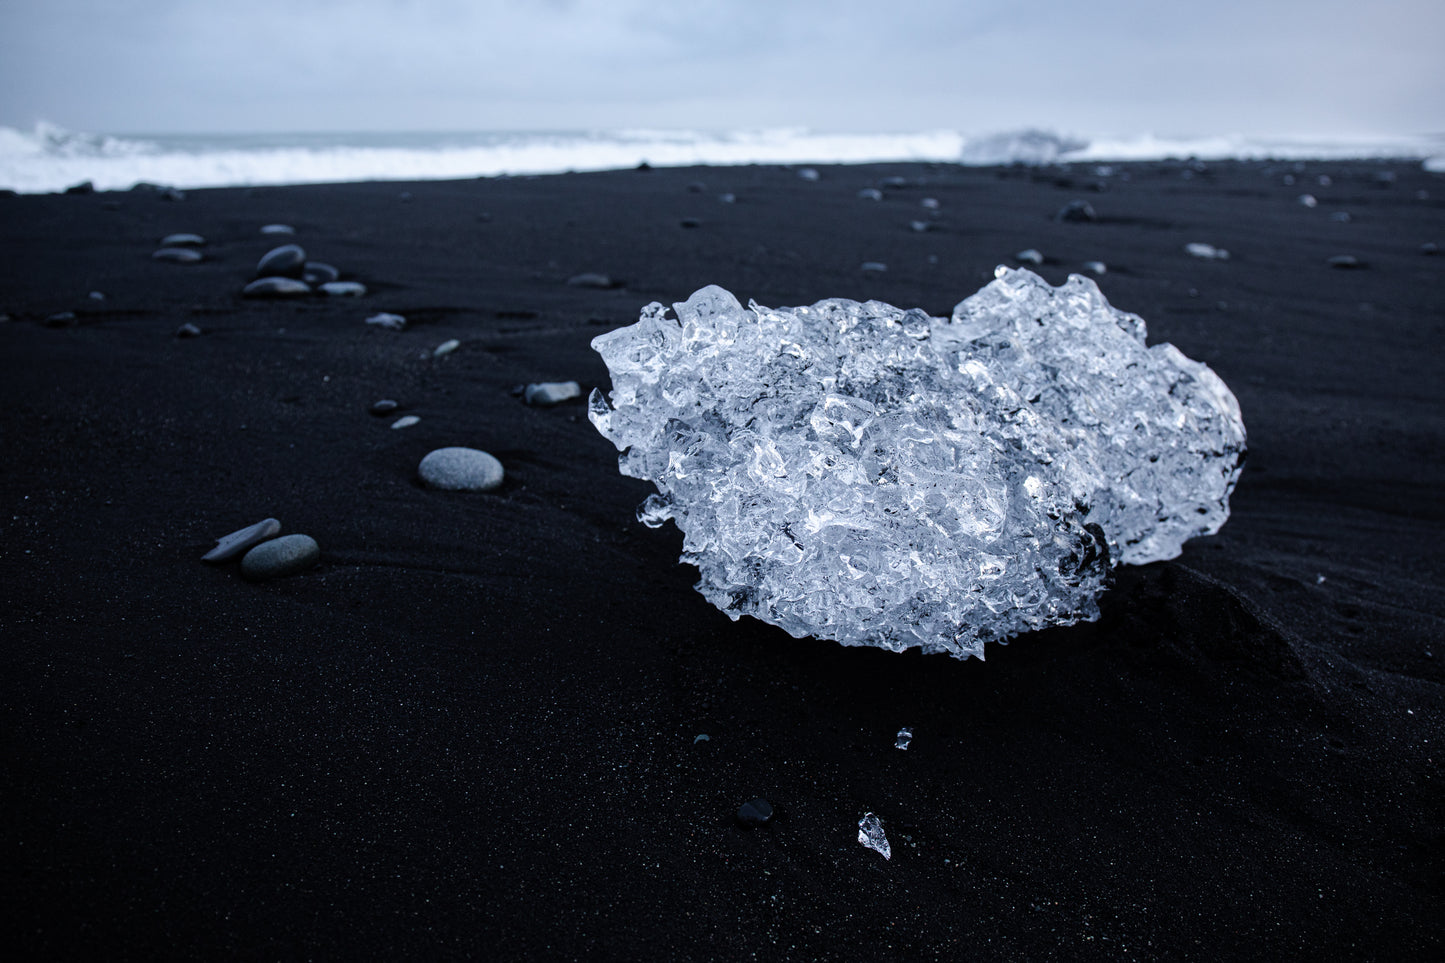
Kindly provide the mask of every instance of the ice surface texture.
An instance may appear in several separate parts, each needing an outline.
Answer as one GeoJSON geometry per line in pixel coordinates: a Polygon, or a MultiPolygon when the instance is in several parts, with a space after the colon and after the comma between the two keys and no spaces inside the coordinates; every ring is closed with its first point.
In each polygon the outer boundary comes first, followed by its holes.
{"type": "Polygon", "coordinates": [[[995,280],[956,307],[950,320],[873,301],[825,300],[806,308],[743,307],[726,290],[710,285],[675,307],[675,320],[656,302],[644,308],[639,322],[593,339],[614,380],[610,401],[594,390],[588,406],[592,423],[621,450],[620,470],[658,487],[637,512],[653,528],[672,518],[685,535],[682,560],[700,569],[699,591],[732,618],[750,614],[792,633],[887,648],[982,656],[985,641],[1094,617],[1112,565],[1173,558],[1188,537],[1215,532],[1228,516],[1227,500],[1240,470],[1245,434],[1236,400],[1215,373],[1167,344],[1146,347],[1143,319],[1112,308],[1092,281],[1076,275],[1056,289],[1028,270],[999,269],[995,280]]]}

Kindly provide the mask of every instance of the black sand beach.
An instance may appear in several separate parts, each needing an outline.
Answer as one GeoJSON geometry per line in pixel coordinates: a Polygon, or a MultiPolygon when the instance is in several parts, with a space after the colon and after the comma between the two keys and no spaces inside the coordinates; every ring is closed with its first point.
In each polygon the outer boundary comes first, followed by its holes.
{"type": "Polygon", "coordinates": [[[1410,163],[1117,164],[1113,173],[914,165],[823,167],[814,183],[783,167],[654,170],[468,181],[192,191],[176,202],[148,192],[0,197],[0,884],[1,942],[23,959],[1439,959],[1445,952],[1445,578],[1445,351],[1445,259],[1420,250],[1445,238],[1445,179],[1410,163]],[[533,409],[512,388],[536,380],[608,385],[589,339],[711,282],[770,306],[869,297],[944,315],[1028,247],[1053,283],[1099,259],[1107,298],[1222,376],[1240,399],[1251,447],[1227,525],[1173,561],[1120,571],[1099,622],[1025,636],[972,662],[844,648],[723,616],[692,590],[676,529],[646,530],[632,514],[651,487],[623,476],[580,403],[533,409]],[[260,585],[199,560],[218,536],[271,515],[321,543],[319,567],[260,585]],[[288,239],[371,288],[367,298],[259,302],[238,297],[263,252],[288,239]],[[416,481],[421,456],[450,444],[486,449],[505,464],[507,483],[493,494],[433,492],[416,481]],[[184,230],[210,240],[199,265],[152,261],[160,237],[184,230]],[[889,861],[855,841],[864,812],[880,815],[894,850],[889,861]],[[777,809],[769,825],[745,829],[734,813],[756,795],[777,809]],[[384,397],[421,421],[399,431],[367,409],[384,397]],[[1092,224],[1052,219],[1075,198],[1098,211],[1092,224]],[[380,310],[410,319],[401,333],[363,323],[380,310]],[[1191,241],[1228,249],[1228,261],[1189,257],[1191,241]],[[606,273],[608,290],[566,284],[580,272],[606,273]],[[294,225],[294,239],[259,234],[272,221],[294,225]]]}

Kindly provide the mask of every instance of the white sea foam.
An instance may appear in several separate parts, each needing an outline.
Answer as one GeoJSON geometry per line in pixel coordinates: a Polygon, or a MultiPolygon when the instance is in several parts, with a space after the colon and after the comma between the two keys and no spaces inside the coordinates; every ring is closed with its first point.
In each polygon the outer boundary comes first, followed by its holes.
{"type": "Polygon", "coordinates": [[[435,179],[629,168],[645,162],[655,166],[726,165],[757,163],[809,164],[920,161],[990,164],[1153,159],[1177,156],[1210,159],[1386,157],[1437,158],[1445,154],[1445,138],[1266,140],[1235,137],[1188,139],[1154,137],[1096,138],[1030,131],[971,137],[952,130],[883,134],[836,134],[797,129],[727,131],[649,130],[535,133],[215,135],[116,136],[75,132],[44,122],[29,132],[0,126],[0,186],[26,193],[56,191],[86,180],[101,190],[125,189],[141,181],[186,188],[380,180],[435,179]]]}

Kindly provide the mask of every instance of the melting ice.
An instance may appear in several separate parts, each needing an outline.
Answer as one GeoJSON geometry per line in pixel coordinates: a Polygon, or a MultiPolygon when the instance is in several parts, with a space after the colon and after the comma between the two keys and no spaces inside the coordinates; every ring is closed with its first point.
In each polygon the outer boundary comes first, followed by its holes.
{"type": "Polygon", "coordinates": [[[683,561],[699,567],[698,590],[731,618],[753,615],[799,636],[811,635],[844,643],[982,657],[985,643],[1054,624],[1093,619],[1111,567],[1176,557],[1187,538],[1215,532],[1224,523],[1244,452],[1245,432],[1236,400],[1216,374],[1168,344],[1146,346],[1143,319],[1111,307],[1093,282],[1077,275],[1056,289],[1028,270],[999,269],[995,280],[941,318],[875,301],[828,300],[797,308],[744,307],[721,287],[705,287],[669,313],[656,302],[644,308],[639,322],[593,339],[612,375],[610,400],[594,390],[588,416],[620,450],[620,471],[657,484],[637,516],[653,528],[672,518],[684,534],[683,561]]]}

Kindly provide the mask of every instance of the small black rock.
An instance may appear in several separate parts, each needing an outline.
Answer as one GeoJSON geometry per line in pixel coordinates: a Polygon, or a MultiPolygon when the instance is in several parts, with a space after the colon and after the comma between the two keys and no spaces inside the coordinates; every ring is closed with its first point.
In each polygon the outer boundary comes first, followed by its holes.
{"type": "Polygon", "coordinates": [[[1420,252],[1422,255],[1433,256],[1439,254],[1439,246],[1434,242],[1426,242],[1420,246],[1420,252]]]}
{"type": "Polygon", "coordinates": [[[188,322],[181,324],[175,333],[176,338],[189,338],[196,337],[202,334],[202,330],[193,323],[188,322]]]}
{"type": "Polygon", "coordinates": [[[1084,223],[1097,221],[1098,217],[1094,208],[1087,201],[1075,200],[1068,203],[1057,212],[1054,219],[1060,222],[1084,223]]]}
{"type": "Polygon", "coordinates": [[[1326,260],[1329,266],[1336,269],[1348,270],[1361,269],[1367,266],[1361,261],[1353,255],[1342,254],[1331,257],[1326,260]]]}
{"type": "Polygon", "coordinates": [[[743,825],[751,827],[764,825],[773,817],[773,807],[767,800],[760,797],[748,801],[741,806],[737,813],[737,818],[743,825]]]}
{"type": "Polygon", "coordinates": [[[44,325],[48,327],[66,327],[76,323],[77,317],[74,312],[66,311],[52,314],[48,316],[44,319],[44,325]]]}
{"type": "Polygon", "coordinates": [[[688,217],[690,218],[683,218],[680,222],[680,226],[684,228],[698,228],[701,224],[700,219],[688,217]]]}
{"type": "Polygon", "coordinates": [[[92,181],[87,180],[68,187],[63,192],[68,195],[86,195],[94,193],[95,189],[92,181]]]}
{"type": "Polygon", "coordinates": [[[308,262],[303,265],[302,279],[307,283],[313,285],[319,285],[337,281],[340,276],[339,270],[332,265],[321,262],[308,262]]]}
{"type": "Polygon", "coordinates": [[[398,402],[390,399],[383,399],[375,402],[371,405],[369,410],[372,415],[381,416],[395,412],[399,407],[398,402]]]}
{"type": "Polygon", "coordinates": [[[301,277],[304,267],[307,262],[306,252],[299,245],[287,244],[269,251],[258,263],[256,273],[258,277],[301,277]]]}
{"type": "Polygon", "coordinates": [[[250,283],[242,290],[242,296],[250,298],[291,298],[308,296],[313,293],[309,285],[298,279],[272,276],[261,278],[250,283]]]}
{"type": "Polygon", "coordinates": [[[619,286],[607,275],[594,272],[585,272],[569,277],[566,283],[570,286],[599,289],[609,289],[619,286]]]}

